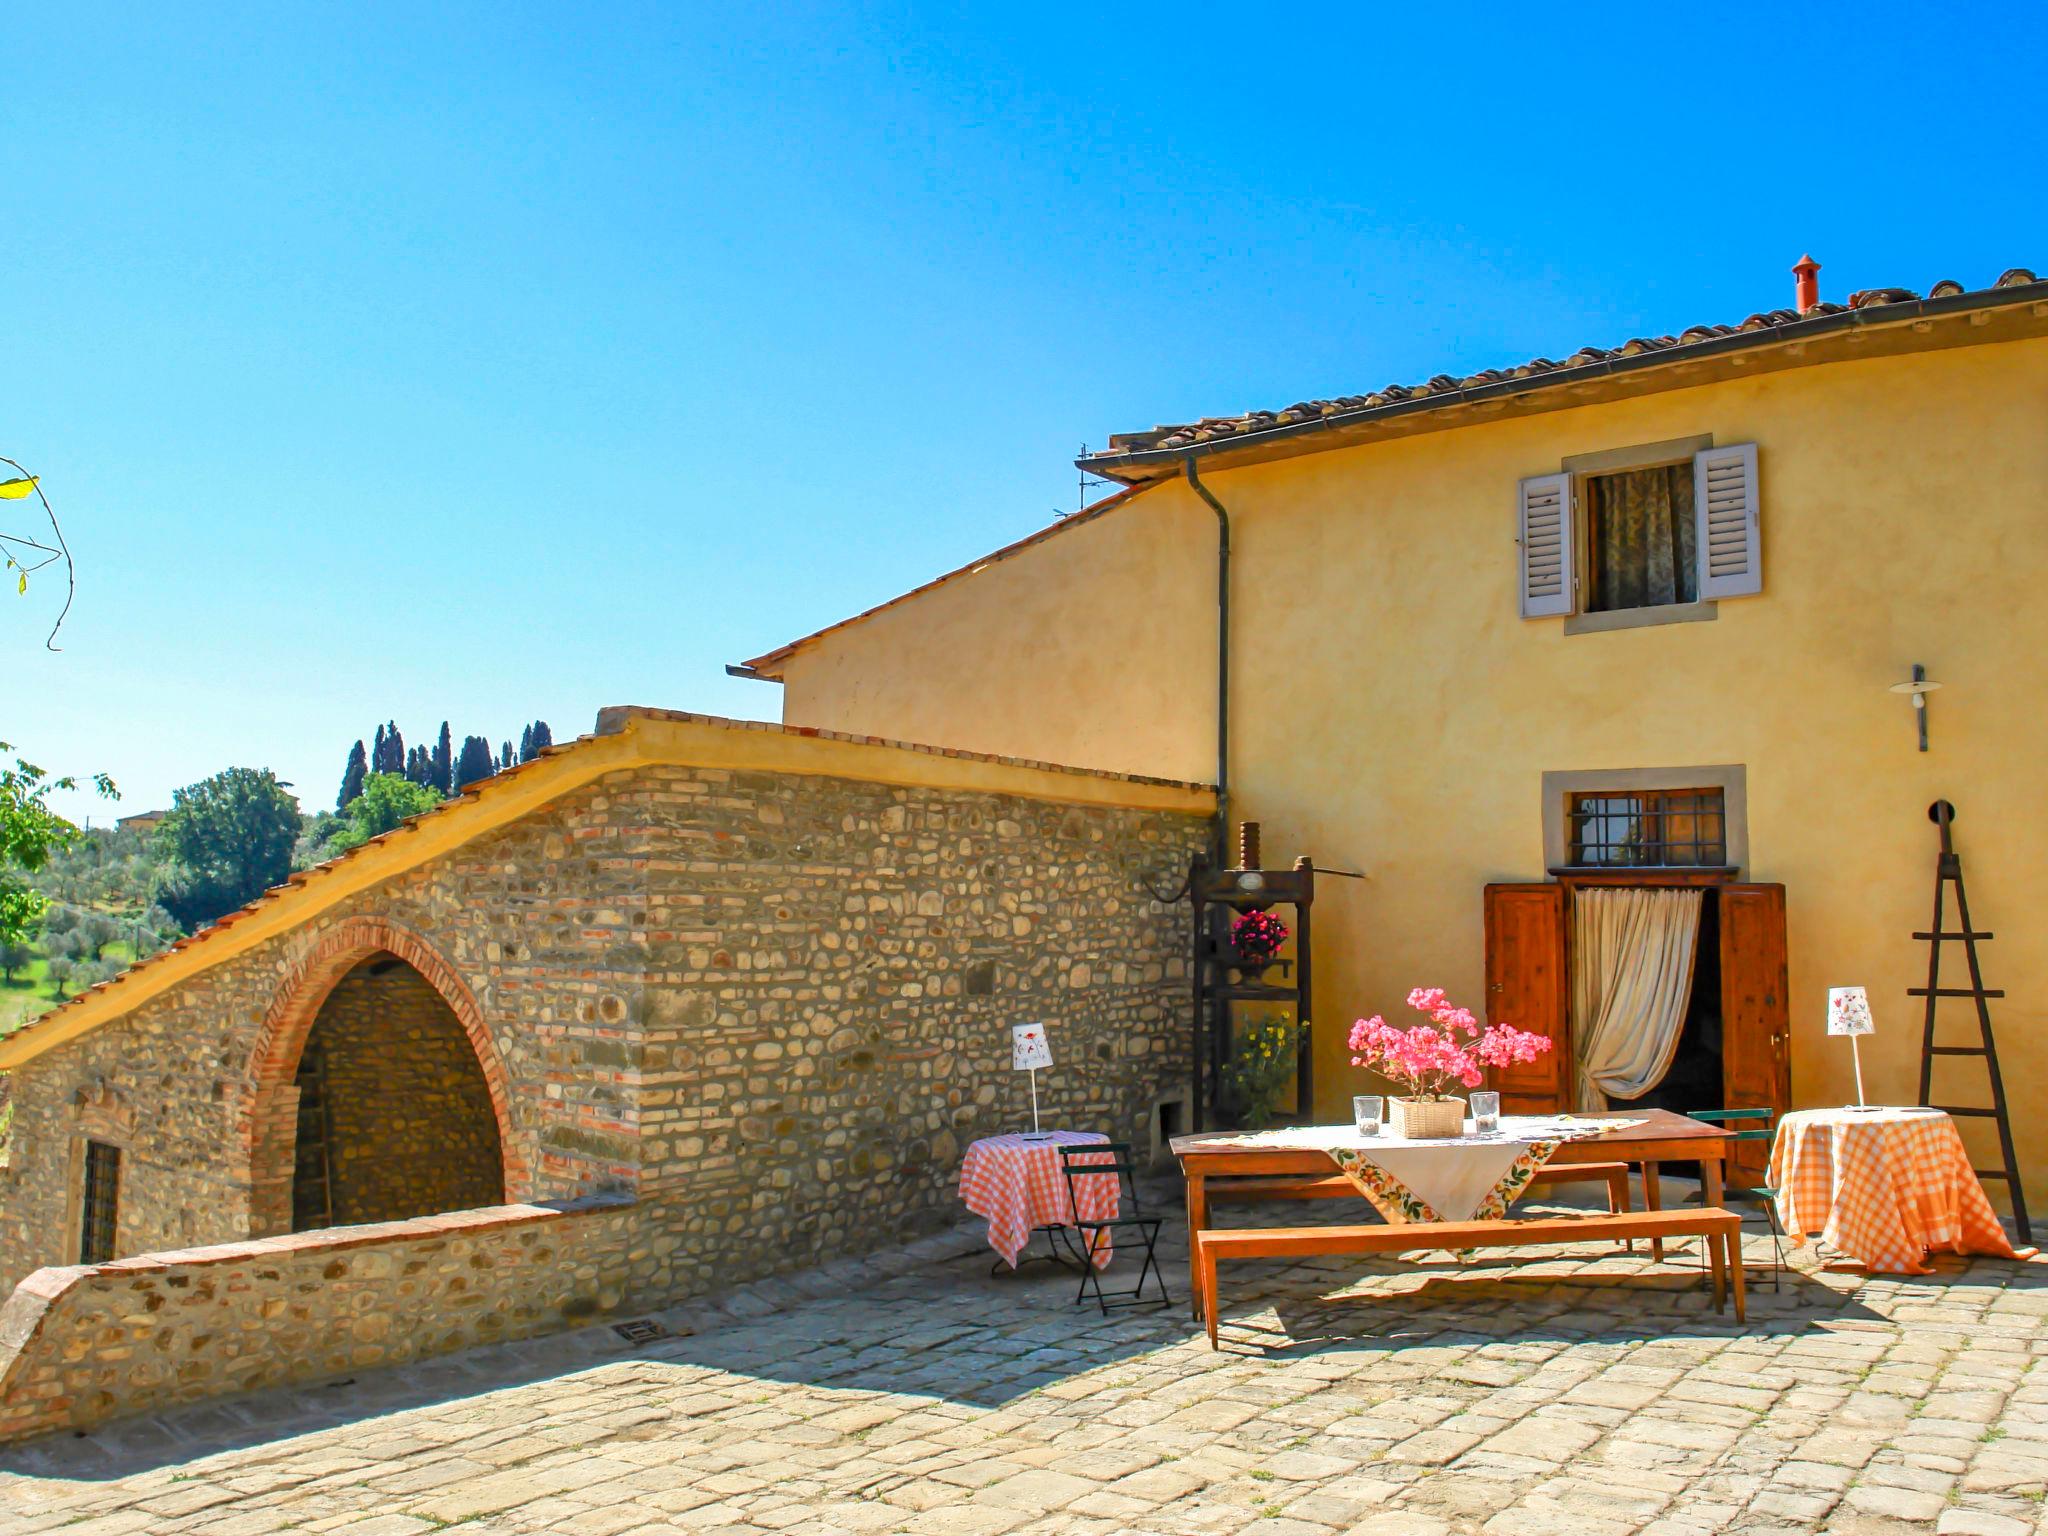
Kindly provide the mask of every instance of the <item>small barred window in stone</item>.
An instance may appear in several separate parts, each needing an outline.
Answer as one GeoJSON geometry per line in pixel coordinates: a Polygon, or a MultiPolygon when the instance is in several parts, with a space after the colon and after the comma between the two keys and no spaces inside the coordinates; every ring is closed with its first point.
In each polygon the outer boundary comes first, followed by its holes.
{"type": "Polygon", "coordinates": [[[115,1243],[120,1152],[115,1146],[88,1140],[85,1155],[80,1263],[91,1264],[108,1263],[115,1257],[115,1243]]]}

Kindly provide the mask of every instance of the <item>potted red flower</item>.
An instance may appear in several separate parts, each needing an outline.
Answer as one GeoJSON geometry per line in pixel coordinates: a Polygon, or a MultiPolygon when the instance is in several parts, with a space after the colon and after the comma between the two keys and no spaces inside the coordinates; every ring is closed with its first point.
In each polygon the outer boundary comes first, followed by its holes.
{"type": "Polygon", "coordinates": [[[1286,923],[1270,911],[1254,910],[1243,914],[1235,919],[1230,928],[1230,942],[1234,957],[1246,969],[1260,971],[1272,963],[1292,933],[1286,923]]]}

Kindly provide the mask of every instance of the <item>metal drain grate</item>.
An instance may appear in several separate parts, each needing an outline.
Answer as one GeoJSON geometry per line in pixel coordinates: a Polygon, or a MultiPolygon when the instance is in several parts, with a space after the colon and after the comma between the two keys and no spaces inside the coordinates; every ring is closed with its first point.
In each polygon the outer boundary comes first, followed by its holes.
{"type": "Polygon", "coordinates": [[[671,1336],[670,1331],[658,1321],[650,1318],[641,1318],[611,1325],[614,1332],[627,1341],[633,1343],[643,1343],[671,1336]]]}

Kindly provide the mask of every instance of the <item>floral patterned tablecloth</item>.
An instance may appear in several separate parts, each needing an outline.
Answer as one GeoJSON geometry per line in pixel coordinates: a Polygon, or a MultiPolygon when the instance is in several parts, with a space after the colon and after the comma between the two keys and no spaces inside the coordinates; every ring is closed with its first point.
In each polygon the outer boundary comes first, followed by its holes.
{"type": "Polygon", "coordinates": [[[1467,1134],[1456,1138],[1408,1139],[1386,1134],[1364,1137],[1352,1126],[1291,1127],[1216,1139],[1236,1145],[1320,1149],[1390,1224],[1499,1219],[1564,1141],[1632,1127],[1644,1121],[1609,1118],[1593,1121],[1567,1115],[1501,1117],[1499,1131],[1479,1135],[1467,1120],[1467,1134]]]}

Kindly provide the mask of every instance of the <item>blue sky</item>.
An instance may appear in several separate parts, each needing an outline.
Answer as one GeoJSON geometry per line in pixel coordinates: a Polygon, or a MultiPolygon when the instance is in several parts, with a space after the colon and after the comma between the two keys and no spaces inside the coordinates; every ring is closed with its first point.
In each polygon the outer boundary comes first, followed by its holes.
{"type": "Polygon", "coordinates": [[[349,742],[391,717],[416,741],[448,720],[497,739],[539,715],[565,740],[609,702],[775,717],[780,694],[720,669],[914,585],[1075,507],[1074,451],[1114,431],[1523,360],[1786,304],[1802,250],[1823,261],[1823,295],[2048,266],[2048,163],[2037,77],[2048,21],[2008,8],[1678,10],[1172,7],[98,6],[28,5],[9,10],[0,148],[8,204],[0,451],[42,473],[80,560],[79,598],[55,656],[41,650],[56,585],[0,607],[0,735],[54,769],[115,774],[128,812],[167,803],[171,788],[232,764],[275,767],[310,807],[331,803],[349,742]]]}

